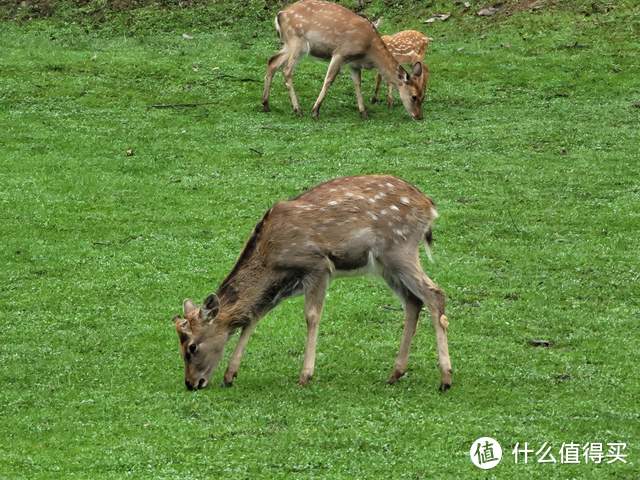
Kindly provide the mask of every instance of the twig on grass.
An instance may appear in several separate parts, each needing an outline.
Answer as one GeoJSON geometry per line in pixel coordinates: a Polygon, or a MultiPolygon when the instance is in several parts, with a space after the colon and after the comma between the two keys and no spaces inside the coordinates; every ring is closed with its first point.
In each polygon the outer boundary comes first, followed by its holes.
{"type": "Polygon", "coordinates": [[[227,80],[242,82],[260,82],[257,79],[248,77],[239,77],[231,75],[224,73],[220,73],[215,76],[216,79],[220,79],[227,80]]]}
{"type": "Polygon", "coordinates": [[[214,104],[216,102],[202,102],[200,103],[186,103],[164,104],[153,104],[148,106],[148,108],[156,108],[160,109],[171,108],[185,108],[201,106],[214,104]]]}

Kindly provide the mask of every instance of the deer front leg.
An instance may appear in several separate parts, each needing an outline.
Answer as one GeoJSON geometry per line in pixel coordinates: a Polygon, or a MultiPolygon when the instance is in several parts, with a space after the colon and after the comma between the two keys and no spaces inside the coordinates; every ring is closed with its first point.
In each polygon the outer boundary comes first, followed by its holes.
{"type": "Polygon", "coordinates": [[[314,373],[315,364],[316,348],[319,324],[322,313],[328,280],[327,276],[324,275],[309,286],[305,291],[305,302],[304,311],[308,329],[304,356],[303,367],[299,379],[299,384],[303,386],[308,384],[314,373]]]}
{"type": "Polygon", "coordinates": [[[390,110],[393,106],[394,102],[393,95],[393,87],[389,82],[387,85],[387,105],[390,110]]]}
{"type": "Polygon", "coordinates": [[[233,385],[233,380],[237,377],[237,373],[240,365],[243,354],[250,337],[255,329],[258,322],[254,321],[242,329],[238,342],[229,362],[229,364],[223,378],[223,382],[222,386],[229,387],[233,385]]]}
{"type": "Polygon", "coordinates": [[[405,301],[405,319],[402,338],[398,355],[392,372],[388,380],[388,384],[393,384],[406,373],[412,339],[415,333],[420,312],[423,303],[413,295],[408,295],[405,301]]]}
{"type": "Polygon", "coordinates": [[[376,74],[376,80],[374,93],[372,98],[371,101],[372,104],[376,104],[378,100],[378,96],[379,90],[381,84],[382,78],[381,74],[378,71],[376,74]]]}
{"type": "Polygon", "coordinates": [[[361,90],[361,69],[351,67],[351,75],[354,85],[358,108],[361,116],[364,119],[369,118],[365,107],[364,101],[361,90]]]}
{"type": "Polygon", "coordinates": [[[343,58],[339,55],[334,55],[331,59],[322,88],[316,101],[312,109],[312,116],[317,119],[319,116],[319,112],[320,108],[329,88],[338,74],[343,63],[343,58]]]}

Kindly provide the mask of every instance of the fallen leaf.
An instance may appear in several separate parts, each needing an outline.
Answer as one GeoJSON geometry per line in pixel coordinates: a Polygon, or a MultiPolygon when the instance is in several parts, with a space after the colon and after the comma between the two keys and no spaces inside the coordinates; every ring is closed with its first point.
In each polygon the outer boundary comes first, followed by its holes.
{"type": "Polygon", "coordinates": [[[531,346],[540,347],[545,347],[547,348],[552,346],[553,344],[551,341],[538,339],[532,339],[528,342],[531,346]]]}
{"type": "Polygon", "coordinates": [[[486,7],[477,12],[477,16],[492,16],[498,12],[500,8],[494,7],[486,7]]]}
{"type": "Polygon", "coordinates": [[[186,33],[183,33],[182,36],[182,38],[188,40],[192,40],[194,37],[186,33]]]}
{"type": "Polygon", "coordinates": [[[428,19],[423,22],[425,23],[432,23],[436,21],[446,21],[452,15],[449,13],[444,13],[442,14],[435,14],[431,17],[428,19]]]}
{"type": "Polygon", "coordinates": [[[132,148],[130,148],[126,150],[126,156],[128,156],[129,157],[134,155],[134,152],[132,148]]]}

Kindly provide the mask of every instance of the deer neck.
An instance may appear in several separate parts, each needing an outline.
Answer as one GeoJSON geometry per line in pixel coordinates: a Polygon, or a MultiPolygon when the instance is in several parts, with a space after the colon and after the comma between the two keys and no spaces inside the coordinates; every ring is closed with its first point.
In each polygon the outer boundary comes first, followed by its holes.
{"type": "Polygon", "coordinates": [[[259,319],[276,306],[281,300],[301,292],[303,275],[301,271],[291,270],[276,271],[265,266],[260,261],[250,261],[235,271],[235,274],[227,278],[220,287],[217,294],[221,303],[220,318],[232,329],[245,326],[259,319]]]}
{"type": "Polygon", "coordinates": [[[391,84],[396,87],[400,84],[400,80],[398,77],[398,70],[400,65],[398,63],[379,37],[374,40],[374,42],[370,52],[370,56],[372,61],[386,82],[391,84]]]}

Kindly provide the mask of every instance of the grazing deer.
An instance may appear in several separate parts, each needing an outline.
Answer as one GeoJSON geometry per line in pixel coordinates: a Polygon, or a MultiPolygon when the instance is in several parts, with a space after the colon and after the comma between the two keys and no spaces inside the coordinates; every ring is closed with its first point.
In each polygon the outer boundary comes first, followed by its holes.
{"type": "MultiPolygon", "coordinates": [[[[423,65],[421,78],[416,80],[422,85],[423,92],[426,91],[429,75],[429,71],[428,67],[424,62],[424,58],[426,50],[431,39],[422,33],[414,30],[405,30],[392,35],[385,35],[381,37],[387,48],[392,54],[399,64],[411,64],[420,63],[423,65]]],[[[372,98],[372,103],[376,103],[382,77],[379,71],[376,76],[376,81],[374,94],[372,98]]],[[[388,82],[387,100],[387,104],[390,109],[393,105],[393,85],[388,82]]]]}
{"type": "Polygon", "coordinates": [[[426,304],[429,308],[435,330],[441,378],[441,391],[451,387],[451,366],[448,351],[447,335],[448,321],[445,315],[445,296],[441,289],[424,273],[419,260],[419,245],[426,240],[428,253],[431,240],[431,226],[437,214],[433,201],[404,180],[390,176],[373,175],[338,178],[322,184],[291,200],[278,202],[264,216],[254,229],[234,267],[214,294],[209,295],[199,307],[190,300],[183,301],[183,316],[174,318],[185,369],[185,385],[190,390],[205,387],[223,355],[225,345],[234,331],[240,327],[241,333],[224,376],[223,385],[230,386],[236,376],[245,347],[260,318],[287,297],[304,294],[304,312],[308,330],[302,370],[299,379],[301,385],[307,384],[314,373],[318,328],[329,280],[337,276],[370,273],[380,275],[404,303],[405,315],[403,335],[395,365],[388,382],[393,384],[406,372],[410,347],[422,306],[426,304]]]}
{"type": "Polygon", "coordinates": [[[269,97],[272,80],[276,71],[282,67],[286,85],[294,111],[298,116],[302,113],[294,87],[292,78],[295,67],[302,55],[306,53],[318,58],[330,60],[329,65],[321,91],[312,109],[312,117],[317,118],[323,101],[330,86],[339,72],[343,64],[348,63],[350,67],[356,95],[358,108],[362,117],[366,118],[367,114],[361,91],[361,68],[376,68],[387,82],[399,90],[401,100],[408,113],[415,119],[422,119],[423,88],[421,80],[423,67],[421,62],[416,62],[413,66],[411,75],[395,60],[392,54],[388,51],[373,25],[366,19],[339,5],[319,0],[300,0],[276,14],[275,25],[283,45],[282,49],[269,59],[265,77],[262,101],[264,111],[269,112],[269,97]]]}

